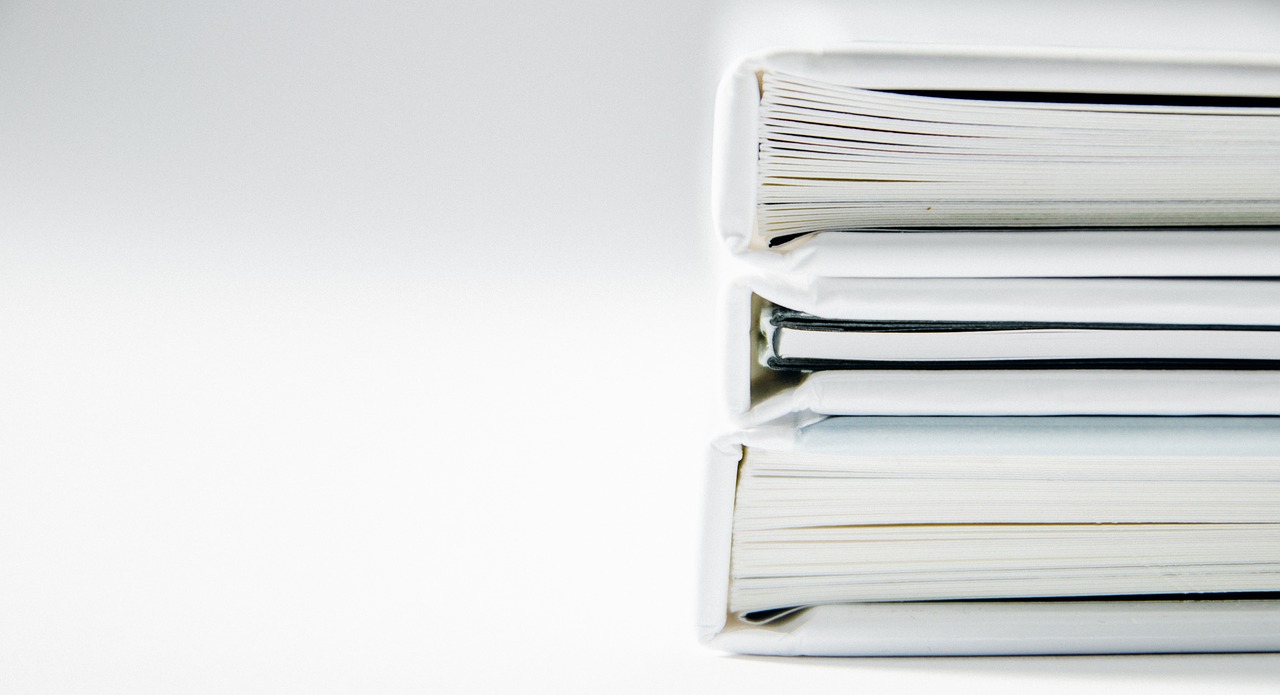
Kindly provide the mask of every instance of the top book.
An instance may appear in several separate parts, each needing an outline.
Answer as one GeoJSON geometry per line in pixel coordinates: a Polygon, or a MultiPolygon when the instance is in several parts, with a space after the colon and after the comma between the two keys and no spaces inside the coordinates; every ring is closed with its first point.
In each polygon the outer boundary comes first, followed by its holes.
{"type": "Polygon", "coordinates": [[[882,46],[869,45],[824,52],[775,52],[746,59],[724,80],[718,105],[715,203],[717,227],[735,252],[763,259],[791,256],[790,265],[822,275],[1275,275],[1280,267],[1280,56],[1245,54],[1180,54],[882,46]]]}

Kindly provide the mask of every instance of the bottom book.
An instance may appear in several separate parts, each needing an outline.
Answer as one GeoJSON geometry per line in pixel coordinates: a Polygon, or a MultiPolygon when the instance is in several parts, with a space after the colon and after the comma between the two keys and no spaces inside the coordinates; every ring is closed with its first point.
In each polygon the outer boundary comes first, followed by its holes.
{"type": "Polygon", "coordinates": [[[719,442],[711,457],[702,633],[712,645],[732,651],[769,654],[984,654],[1236,651],[1280,650],[1280,458],[1280,417],[829,417],[801,426],[764,426],[719,442]]]}

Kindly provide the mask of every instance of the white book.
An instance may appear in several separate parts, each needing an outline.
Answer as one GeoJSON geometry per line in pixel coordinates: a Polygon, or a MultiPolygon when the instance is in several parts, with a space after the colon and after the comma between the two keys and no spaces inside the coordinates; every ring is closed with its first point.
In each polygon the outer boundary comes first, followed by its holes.
{"type": "Polygon", "coordinates": [[[1236,415],[1280,414],[1280,371],[1275,360],[1280,323],[1280,282],[1261,280],[1054,278],[826,278],[747,276],[729,289],[724,303],[727,401],[738,425],[753,425],[786,415],[1083,415],[1087,414],[1236,415]],[[1034,352],[1014,353],[1027,337],[1039,342],[1034,352]],[[1001,326],[1016,326],[1018,330],[993,330],[1001,326]],[[777,316],[801,321],[772,321],[777,316]]]}
{"type": "Polygon", "coordinates": [[[712,458],[703,636],[722,647],[756,653],[990,653],[1243,650],[1280,649],[1280,485],[1280,418],[1059,417],[1045,418],[834,417],[801,427],[751,430],[721,442],[712,458]],[[1176,625],[1179,620],[1195,620],[1205,628],[1158,637],[1152,628],[1176,625]],[[916,632],[925,623],[934,633],[916,632]]]}
{"type": "Polygon", "coordinates": [[[1280,274],[1280,155],[1280,56],[1251,54],[1179,54],[1117,51],[976,49],[938,46],[867,46],[818,52],[776,51],[747,58],[726,77],[718,100],[714,198],[717,227],[733,251],[759,264],[825,275],[865,276],[1208,276],[1280,274]]]}

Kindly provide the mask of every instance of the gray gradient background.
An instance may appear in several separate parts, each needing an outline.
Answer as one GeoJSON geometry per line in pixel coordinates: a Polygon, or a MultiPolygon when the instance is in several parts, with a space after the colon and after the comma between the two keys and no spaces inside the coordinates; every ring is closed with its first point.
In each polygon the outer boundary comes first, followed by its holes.
{"type": "Polygon", "coordinates": [[[716,248],[708,224],[706,185],[714,80],[732,55],[768,45],[844,40],[1261,49],[1280,47],[1280,5],[1268,2],[644,2],[8,2],[0,2],[0,688],[12,692],[646,692],[781,691],[960,692],[1274,692],[1280,666],[1275,656],[799,661],[722,658],[693,644],[693,573],[702,453],[716,416],[716,248]]]}

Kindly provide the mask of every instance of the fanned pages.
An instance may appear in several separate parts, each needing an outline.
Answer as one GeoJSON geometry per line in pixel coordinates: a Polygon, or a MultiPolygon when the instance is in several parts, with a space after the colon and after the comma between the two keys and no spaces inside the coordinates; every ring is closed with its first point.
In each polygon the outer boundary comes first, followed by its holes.
{"type": "Polygon", "coordinates": [[[729,610],[740,614],[824,603],[1280,591],[1280,420],[1269,418],[831,418],[803,430],[794,449],[748,448],[741,465],[734,512],[729,610]]]}
{"type": "Polygon", "coordinates": [[[756,242],[771,246],[811,233],[829,231],[1041,228],[1046,229],[1242,227],[1280,226],[1280,100],[1223,98],[1123,98],[1073,94],[903,93],[859,89],[775,71],[763,71],[761,81],[756,242]]]}

